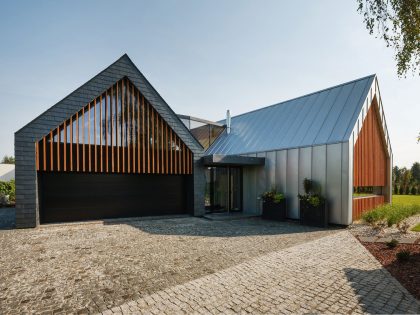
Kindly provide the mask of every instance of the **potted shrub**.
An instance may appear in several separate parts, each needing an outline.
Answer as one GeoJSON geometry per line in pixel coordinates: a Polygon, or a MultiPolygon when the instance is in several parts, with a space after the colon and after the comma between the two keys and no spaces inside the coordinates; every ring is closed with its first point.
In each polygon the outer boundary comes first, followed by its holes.
{"type": "Polygon", "coordinates": [[[302,224],[311,226],[324,227],[328,227],[328,214],[326,202],[325,198],[316,191],[315,186],[312,180],[305,178],[304,181],[304,186],[305,194],[303,195],[298,194],[300,206],[300,219],[302,224]]]}
{"type": "Polygon", "coordinates": [[[277,192],[275,188],[263,193],[261,196],[263,203],[263,209],[262,216],[264,219],[281,220],[286,220],[286,200],[283,194],[277,192]]]}

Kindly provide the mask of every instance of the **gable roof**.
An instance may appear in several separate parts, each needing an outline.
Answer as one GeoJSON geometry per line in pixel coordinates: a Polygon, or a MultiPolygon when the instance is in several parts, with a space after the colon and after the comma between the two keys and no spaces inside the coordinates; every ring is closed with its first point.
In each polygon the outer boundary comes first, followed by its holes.
{"type": "Polygon", "coordinates": [[[126,53],[94,77],[47,110],[15,133],[17,137],[32,141],[38,140],[43,136],[80,110],[95,98],[124,77],[128,78],[181,139],[195,154],[202,154],[203,148],[197,140],[193,136],[175,113],[134,64],[126,53]]]}
{"type": "Polygon", "coordinates": [[[371,75],[306,95],[239,115],[231,118],[231,132],[229,136],[225,131],[206,152],[206,154],[242,154],[334,143],[347,141],[359,116],[365,100],[376,76],[371,75]]]}

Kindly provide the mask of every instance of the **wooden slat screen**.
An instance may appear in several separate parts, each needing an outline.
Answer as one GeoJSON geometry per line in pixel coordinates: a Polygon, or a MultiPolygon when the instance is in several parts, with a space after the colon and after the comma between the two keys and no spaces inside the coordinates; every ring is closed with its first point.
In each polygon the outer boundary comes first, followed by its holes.
{"type": "Polygon", "coordinates": [[[145,173],[168,174],[192,174],[192,164],[193,154],[190,150],[131,82],[126,78],[121,80],[93,100],[83,108],[47,134],[35,144],[36,154],[36,166],[38,171],[71,172],[116,173],[145,173]]]}
{"type": "Polygon", "coordinates": [[[355,198],[353,198],[353,206],[352,217],[353,221],[355,220],[359,220],[364,212],[371,210],[385,202],[385,197],[381,195],[377,195],[377,196],[355,198]]]}
{"type": "Polygon", "coordinates": [[[378,118],[376,99],[375,98],[366,116],[361,130],[355,145],[354,148],[353,184],[355,187],[372,186],[387,186],[387,181],[388,161],[381,127],[378,118]]]}

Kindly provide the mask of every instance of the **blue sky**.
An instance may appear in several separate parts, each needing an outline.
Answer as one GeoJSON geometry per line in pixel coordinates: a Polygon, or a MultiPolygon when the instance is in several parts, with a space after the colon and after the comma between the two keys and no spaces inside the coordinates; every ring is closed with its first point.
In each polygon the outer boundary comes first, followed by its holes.
{"type": "Polygon", "coordinates": [[[420,130],[420,78],[410,75],[405,79],[399,79],[396,74],[393,51],[367,32],[358,13],[356,0],[336,1],[332,0],[310,1],[183,1],[168,0],[164,1],[14,1],[3,2],[0,16],[0,156],[14,154],[13,133],[126,53],[176,112],[216,120],[223,118],[228,107],[234,115],[374,73],[378,75],[396,165],[409,166],[420,159],[420,147],[415,138],[420,130]]]}

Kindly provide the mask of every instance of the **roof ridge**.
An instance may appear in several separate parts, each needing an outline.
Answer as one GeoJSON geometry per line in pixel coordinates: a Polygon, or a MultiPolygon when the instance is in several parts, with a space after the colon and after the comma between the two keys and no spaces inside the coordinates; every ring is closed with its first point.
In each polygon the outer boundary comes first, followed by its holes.
{"type": "Polygon", "coordinates": [[[125,53],[113,62],[108,66],[92,77],[87,81],[79,86],[74,90],[69,93],[64,97],[63,97],[58,101],[54,104],[45,110],[40,114],[27,123],[16,131],[15,130],[14,134],[18,134],[19,133],[28,126],[41,116],[45,114],[52,108],[60,103],[87,84],[92,81],[110,68],[119,62],[123,59],[127,59],[131,61],[132,62],[127,53],[125,53]]]}
{"type": "MultiPolygon", "coordinates": [[[[234,118],[238,117],[252,113],[270,108],[276,106],[305,97],[322,92],[330,90],[359,81],[364,80],[368,78],[375,77],[376,75],[377,74],[372,74],[363,77],[346,82],[339,84],[326,88],[320,90],[305,94],[301,96],[296,97],[270,105],[259,108],[243,113],[233,116],[231,117],[234,118]]],[[[219,123],[223,122],[226,119],[224,119],[216,121],[219,123]]]]}

